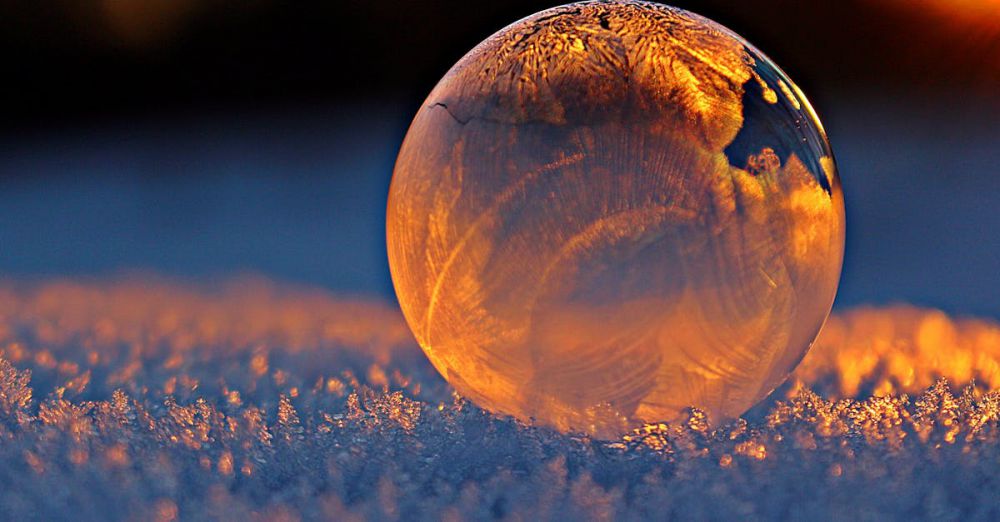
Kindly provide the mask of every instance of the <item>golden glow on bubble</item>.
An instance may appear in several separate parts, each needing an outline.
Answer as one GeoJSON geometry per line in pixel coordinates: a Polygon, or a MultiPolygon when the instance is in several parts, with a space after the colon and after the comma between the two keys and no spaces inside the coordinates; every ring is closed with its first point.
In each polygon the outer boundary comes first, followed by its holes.
{"type": "Polygon", "coordinates": [[[704,409],[714,422],[738,416],[782,382],[806,352],[830,310],[842,262],[844,223],[842,194],[827,140],[815,113],[793,83],[761,53],[722,26],[686,11],[649,3],[607,2],[574,4],[545,11],[507,27],[472,50],[439,82],[413,121],[396,163],[387,212],[388,249],[393,280],[405,318],[433,364],[458,391],[486,408],[561,429],[613,436],[639,424],[674,419],[689,405],[704,409]]]}

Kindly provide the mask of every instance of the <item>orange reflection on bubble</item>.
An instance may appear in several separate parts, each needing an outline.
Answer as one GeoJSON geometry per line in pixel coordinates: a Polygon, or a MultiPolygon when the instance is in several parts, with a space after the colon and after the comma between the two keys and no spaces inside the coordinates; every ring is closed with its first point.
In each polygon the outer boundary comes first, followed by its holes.
{"type": "Polygon", "coordinates": [[[402,311],[429,359],[452,386],[484,408],[562,430],[614,436],[641,423],[675,420],[691,404],[703,409],[714,422],[737,417],[783,382],[812,342],[828,314],[838,282],[844,243],[843,198],[831,151],[821,124],[799,89],[767,57],[724,27],[692,13],[651,2],[576,3],[535,14],[493,35],[462,58],[438,83],[413,121],[397,159],[387,208],[387,242],[390,268],[402,311]]]}

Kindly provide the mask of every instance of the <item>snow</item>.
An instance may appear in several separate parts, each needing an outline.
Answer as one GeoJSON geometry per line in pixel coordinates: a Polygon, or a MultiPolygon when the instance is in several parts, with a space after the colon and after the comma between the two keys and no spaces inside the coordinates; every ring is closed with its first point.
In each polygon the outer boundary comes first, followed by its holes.
{"type": "Polygon", "coordinates": [[[909,307],[858,309],[836,314],[793,379],[737,422],[715,427],[696,409],[683,424],[642,426],[620,440],[604,441],[532,427],[482,410],[453,393],[415,346],[397,311],[387,303],[251,279],[194,284],[142,275],[109,280],[68,280],[0,283],[0,518],[10,520],[113,520],[486,519],[819,519],[952,518],[995,519],[1000,515],[995,469],[1000,456],[1000,394],[993,389],[1000,356],[1000,328],[989,320],[955,320],[940,312],[909,307]]]}

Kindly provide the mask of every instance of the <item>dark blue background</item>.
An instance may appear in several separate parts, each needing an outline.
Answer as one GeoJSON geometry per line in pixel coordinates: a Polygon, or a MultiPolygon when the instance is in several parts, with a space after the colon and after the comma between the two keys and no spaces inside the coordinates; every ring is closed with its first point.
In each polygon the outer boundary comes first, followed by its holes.
{"type": "MultiPolygon", "coordinates": [[[[0,2],[0,279],[103,275],[140,268],[193,279],[220,277],[243,271],[324,287],[334,292],[392,296],[384,249],[383,212],[394,157],[410,118],[439,77],[471,47],[501,27],[558,2],[537,0],[473,3],[461,0],[419,0],[311,2],[188,0],[165,2],[54,2],[0,2]]],[[[946,0],[844,0],[832,3],[791,0],[678,0],[669,2],[707,16],[737,31],[781,65],[812,99],[829,131],[844,183],[848,215],[848,248],[839,305],[909,301],[961,313],[1000,316],[1000,14],[951,7],[946,0]]]]}
{"type": "MultiPolygon", "coordinates": [[[[338,293],[392,295],[384,244],[384,208],[394,158],[415,104],[382,102],[354,102],[280,111],[232,111],[195,117],[142,119],[12,136],[0,143],[0,274],[14,278],[72,275],[104,275],[132,269],[149,269],[181,277],[208,278],[249,270],[279,279],[322,286],[338,293]]],[[[901,301],[938,307],[957,313],[1000,317],[1000,114],[992,102],[950,98],[901,100],[868,96],[818,107],[834,145],[845,191],[848,218],[847,253],[838,306],[901,301]]]]}

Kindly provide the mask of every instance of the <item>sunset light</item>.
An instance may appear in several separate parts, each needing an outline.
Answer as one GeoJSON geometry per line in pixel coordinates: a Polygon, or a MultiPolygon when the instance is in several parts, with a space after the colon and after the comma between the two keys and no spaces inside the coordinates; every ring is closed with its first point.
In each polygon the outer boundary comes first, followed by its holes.
{"type": "Polygon", "coordinates": [[[643,0],[586,0],[559,6],[541,0],[284,2],[269,0],[0,1],[0,442],[0,521],[104,522],[509,521],[1000,521],[1000,0],[686,0],[676,7],[643,0]]]}

